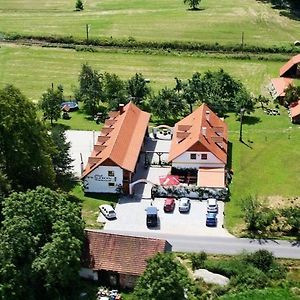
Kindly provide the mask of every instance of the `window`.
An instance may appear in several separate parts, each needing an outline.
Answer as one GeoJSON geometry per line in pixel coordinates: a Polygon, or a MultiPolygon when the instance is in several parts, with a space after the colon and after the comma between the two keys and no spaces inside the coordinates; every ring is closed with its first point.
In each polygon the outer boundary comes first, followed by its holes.
{"type": "Polygon", "coordinates": [[[207,160],[207,154],[201,154],[201,160],[207,160]]]}
{"type": "Polygon", "coordinates": [[[115,186],[115,183],[114,182],[110,182],[109,181],[108,186],[115,186]]]}
{"type": "Polygon", "coordinates": [[[108,176],[113,177],[114,177],[114,171],[108,171],[108,176]]]}
{"type": "Polygon", "coordinates": [[[195,160],[196,159],[196,155],[197,154],[194,153],[190,154],[190,158],[191,160],[195,160]]]}

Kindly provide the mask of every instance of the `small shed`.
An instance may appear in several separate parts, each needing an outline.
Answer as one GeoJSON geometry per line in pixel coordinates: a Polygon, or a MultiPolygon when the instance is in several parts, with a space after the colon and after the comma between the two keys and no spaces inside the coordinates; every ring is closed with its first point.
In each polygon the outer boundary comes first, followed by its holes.
{"type": "Polygon", "coordinates": [[[300,122],[300,100],[299,100],[296,102],[292,103],[289,107],[291,120],[293,124],[294,123],[299,124],[300,122]]]}

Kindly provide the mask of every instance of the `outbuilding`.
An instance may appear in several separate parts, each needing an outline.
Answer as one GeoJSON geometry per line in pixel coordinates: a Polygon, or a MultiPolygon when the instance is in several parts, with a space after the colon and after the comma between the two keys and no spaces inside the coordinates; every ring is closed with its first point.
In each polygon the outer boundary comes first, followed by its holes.
{"type": "Polygon", "coordinates": [[[124,288],[132,288],[134,285],[138,277],[145,271],[147,264],[147,260],[159,253],[170,251],[172,246],[165,240],[150,238],[113,234],[89,230],[85,230],[85,237],[86,235],[84,251],[82,258],[82,267],[80,272],[80,276],[89,279],[113,286],[124,288]]]}

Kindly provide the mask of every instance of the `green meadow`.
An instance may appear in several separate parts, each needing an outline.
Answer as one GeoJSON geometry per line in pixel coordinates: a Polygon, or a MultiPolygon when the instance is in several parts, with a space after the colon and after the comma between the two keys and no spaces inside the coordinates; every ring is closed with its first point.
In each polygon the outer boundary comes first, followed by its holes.
{"type": "Polygon", "coordinates": [[[191,55],[184,53],[164,53],[158,52],[151,55],[143,53],[107,50],[94,53],[77,51],[68,49],[5,45],[0,46],[0,87],[10,83],[16,85],[31,101],[37,101],[45,90],[53,84],[63,84],[65,91],[65,96],[72,97],[72,88],[78,84],[78,77],[82,64],[87,62],[95,69],[101,72],[115,73],[125,80],[137,73],[142,73],[145,77],[150,79],[150,86],[156,91],[166,86],[171,87],[175,85],[175,77],[186,79],[191,77],[194,72],[202,73],[208,70],[217,70],[221,68],[243,82],[251,92],[257,95],[266,92],[266,86],[271,78],[278,76],[278,71],[283,62],[279,61],[271,61],[252,59],[243,60],[207,54],[191,55]]]}
{"type": "Polygon", "coordinates": [[[81,12],[74,11],[75,0],[28,0],[24,1],[18,0],[2,0],[0,10],[0,31],[5,32],[38,35],[59,35],[79,37],[84,38],[86,34],[85,29],[86,24],[91,24],[90,37],[97,38],[105,37],[124,38],[133,37],[138,40],[172,41],[176,40],[187,41],[195,41],[207,43],[236,44],[241,43],[241,36],[243,31],[245,44],[266,46],[290,44],[299,39],[300,24],[296,21],[281,15],[279,10],[271,9],[271,5],[255,0],[203,0],[200,5],[201,11],[189,11],[182,0],[150,0],[146,1],[136,0],[104,0],[100,1],[94,0],[84,1],[85,9],[81,12]]]}

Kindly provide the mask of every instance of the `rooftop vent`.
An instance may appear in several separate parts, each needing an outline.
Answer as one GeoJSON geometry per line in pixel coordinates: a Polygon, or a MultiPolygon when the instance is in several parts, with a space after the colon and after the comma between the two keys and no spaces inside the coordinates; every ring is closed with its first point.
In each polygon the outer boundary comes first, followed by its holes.
{"type": "Polygon", "coordinates": [[[206,119],[208,123],[210,120],[210,112],[208,109],[206,112],[206,119]]]}
{"type": "Polygon", "coordinates": [[[119,110],[120,116],[124,111],[124,104],[119,104],[119,110]]]}
{"type": "Polygon", "coordinates": [[[206,137],[206,133],[207,129],[206,127],[202,127],[201,130],[202,135],[205,137],[206,137]]]}

